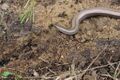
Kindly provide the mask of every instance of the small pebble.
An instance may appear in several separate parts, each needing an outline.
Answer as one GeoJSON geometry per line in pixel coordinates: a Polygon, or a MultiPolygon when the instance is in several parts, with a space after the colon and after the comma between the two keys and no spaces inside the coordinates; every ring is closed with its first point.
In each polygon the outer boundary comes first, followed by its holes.
{"type": "Polygon", "coordinates": [[[39,74],[34,70],[33,69],[33,74],[35,77],[39,77],[39,74]]]}
{"type": "Polygon", "coordinates": [[[10,7],[7,5],[9,4],[5,3],[3,5],[2,3],[1,9],[6,10],[10,7]]]}

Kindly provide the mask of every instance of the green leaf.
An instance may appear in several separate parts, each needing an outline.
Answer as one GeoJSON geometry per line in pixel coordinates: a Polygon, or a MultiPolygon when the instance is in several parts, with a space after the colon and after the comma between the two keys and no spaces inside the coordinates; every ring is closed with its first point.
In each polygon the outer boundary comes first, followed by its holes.
{"type": "Polygon", "coordinates": [[[6,71],[2,73],[1,74],[0,76],[7,77],[10,75],[14,74],[13,73],[6,71]]]}

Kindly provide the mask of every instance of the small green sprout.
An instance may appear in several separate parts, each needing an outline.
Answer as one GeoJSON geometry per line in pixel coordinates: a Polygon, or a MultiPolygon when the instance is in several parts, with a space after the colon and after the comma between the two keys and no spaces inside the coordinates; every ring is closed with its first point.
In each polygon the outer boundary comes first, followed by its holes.
{"type": "Polygon", "coordinates": [[[28,0],[25,6],[24,7],[23,11],[22,12],[19,17],[20,23],[22,24],[30,20],[32,20],[34,23],[34,9],[36,2],[36,0],[28,0]]]}
{"type": "Polygon", "coordinates": [[[22,78],[22,77],[13,73],[8,71],[5,71],[0,73],[0,77],[4,80],[4,79],[9,78],[9,76],[13,75],[15,80],[21,80],[22,78]]]}

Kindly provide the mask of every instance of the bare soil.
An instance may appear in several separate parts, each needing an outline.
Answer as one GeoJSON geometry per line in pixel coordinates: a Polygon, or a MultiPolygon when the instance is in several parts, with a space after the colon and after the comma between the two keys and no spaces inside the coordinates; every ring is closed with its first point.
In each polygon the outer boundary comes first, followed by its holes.
{"type": "MultiPolygon", "coordinates": [[[[18,16],[22,10],[22,8],[25,4],[27,0],[0,0],[0,68],[5,67],[6,70],[10,71],[22,76],[24,80],[56,80],[58,79],[55,78],[61,77],[58,80],[67,80],[68,77],[75,75],[80,75],[83,71],[87,69],[91,62],[101,53],[101,54],[94,62],[86,72],[82,78],[81,80],[117,80],[112,78],[108,76],[102,75],[104,74],[108,74],[109,73],[112,77],[114,74],[118,66],[118,71],[120,72],[120,58],[120,19],[116,19],[105,16],[100,16],[89,18],[80,23],[80,31],[76,34],[72,36],[69,36],[62,33],[57,30],[53,25],[57,23],[66,27],[64,28],[70,28],[72,19],[73,18],[75,14],[84,9],[98,7],[102,7],[109,8],[115,11],[119,11],[120,9],[120,1],[118,0],[62,0],[37,0],[37,3],[35,7],[35,22],[33,23],[28,22],[21,27],[19,22],[18,20],[18,16]],[[29,31],[25,31],[24,28],[27,27],[32,27],[29,31]],[[65,73],[69,72],[70,71],[72,73],[66,76],[65,77],[65,73]],[[39,74],[39,77],[36,77],[36,74],[39,74]],[[103,66],[103,67],[99,67],[99,66],[103,66]],[[3,6],[6,5],[8,6],[3,6]]],[[[80,80],[79,76],[78,77],[77,79],[68,79],[69,80],[80,80]]],[[[120,79],[120,73],[117,77],[118,80],[120,79]]]]}

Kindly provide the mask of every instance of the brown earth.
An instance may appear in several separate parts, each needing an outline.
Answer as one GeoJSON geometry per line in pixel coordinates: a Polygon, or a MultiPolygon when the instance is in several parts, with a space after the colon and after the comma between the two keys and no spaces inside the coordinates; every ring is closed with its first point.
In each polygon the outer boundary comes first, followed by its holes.
{"type": "MultiPolygon", "coordinates": [[[[65,78],[73,76],[72,75],[72,74],[67,76],[61,77],[61,74],[64,74],[69,71],[75,72],[77,76],[78,75],[80,74],[78,71],[82,72],[84,70],[88,67],[93,60],[94,59],[101,53],[99,57],[93,64],[90,68],[98,67],[104,65],[109,65],[102,68],[99,68],[87,71],[85,75],[82,78],[82,80],[96,80],[109,80],[113,80],[112,78],[101,75],[109,73],[111,75],[115,74],[116,67],[118,67],[118,71],[120,71],[120,66],[114,65],[111,64],[114,63],[118,63],[118,61],[120,65],[120,19],[116,19],[105,16],[99,16],[90,18],[85,20],[81,23],[80,24],[80,31],[76,34],[72,36],[69,36],[62,33],[57,30],[53,25],[57,23],[66,27],[66,28],[70,28],[72,19],[75,14],[84,9],[98,7],[102,7],[109,8],[115,11],[119,11],[120,9],[120,1],[118,0],[62,0],[37,0],[37,3],[35,7],[35,21],[33,24],[29,23],[25,24],[24,27],[26,26],[28,27],[32,26],[32,29],[28,32],[21,34],[20,31],[26,32],[21,27],[18,21],[18,16],[22,8],[27,0],[0,0],[0,15],[1,19],[0,24],[1,22],[0,29],[0,68],[4,67],[8,70],[13,72],[19,75],[23,76],[23,80],[27,80],[24,78],[28,78],[28,80],[34,80],[33,77],[36,80],[55,80],[56,77],[60,76],[61,80],[65,80],[65,78]],[[39,74],[39,78],[36,78],[36,77],[35,73],[39,74]],[[10,7],[4,7],[4,4],[8,4],[6,5],[10,7]],[[41,77],[44,78],[44,79],[40,79],[41,77]],[[49,79],[45,79],[46,78],[47,78],[50,77],[49,79]]],[[[120,73],[116,78],[120,79],[120,73]]],[[[80,80],[79,76],[76,80],[80,80]]]]}

